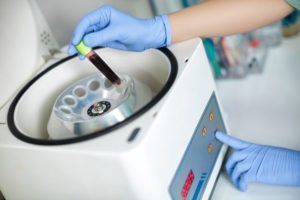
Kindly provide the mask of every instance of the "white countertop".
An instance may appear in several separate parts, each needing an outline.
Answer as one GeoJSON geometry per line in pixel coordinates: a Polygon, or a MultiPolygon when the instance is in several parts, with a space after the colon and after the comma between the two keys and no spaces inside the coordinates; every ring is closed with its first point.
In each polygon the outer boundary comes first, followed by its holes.
{"type": "MultiPolygon", "coordinates": [[[[257,143],[277,146],[300,150],[300,36],[289,39],[284,39],[282,45],[270,49],[263,73],[254,75],[248,75],[245,79],[217,80],[217,87],[221,105],[225,113],[225,118],[229,127],[231,134],[245,140],[257,143]]],[[[253,184],[250,185],[247,192],[241,192],[234,188],[226,174],[222,172],[216,186],[212,199],[217,200],[232,200],[236,199],[243,200],[266,200],[270,199],[274,200],[293,200],[300,199],[300,187],[290,187],[253,184]]]]}

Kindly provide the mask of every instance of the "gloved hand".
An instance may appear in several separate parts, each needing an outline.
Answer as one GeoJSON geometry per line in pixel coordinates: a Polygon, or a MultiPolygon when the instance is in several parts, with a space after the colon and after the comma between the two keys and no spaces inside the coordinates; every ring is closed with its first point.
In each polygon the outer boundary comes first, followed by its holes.
{"type": "Polygon", "coordinates": [[[166,15],[157,16],[150,19],[139,19],[128,15],[116,9],[109,5],[101,7],[85,16],[76,27],[68,51],[69,55],[73,55],[77,53],[75,46],[83,39],[85,45],[92,47],[99,46],[111,47],[117,49],[133,51],[142,51],[151,48],[157,48],[169,45],[171,41],[170,25],[166,15]]]}
{"type": "Polygon", "coordinates": [[[222,142],[228,145],[236,150],[231,156],[228,160],[226,164],[226,169],[228,174],[231,178],[234,185],[242,191],[246,191],[249,183],[254,182],[272,184],[295,186],[300,186],[300,152],[292,150],[277,147],[255,144],[251,143],[240,140],[226,134],[219,132],[216,133],[216,138],[222,142]]]}

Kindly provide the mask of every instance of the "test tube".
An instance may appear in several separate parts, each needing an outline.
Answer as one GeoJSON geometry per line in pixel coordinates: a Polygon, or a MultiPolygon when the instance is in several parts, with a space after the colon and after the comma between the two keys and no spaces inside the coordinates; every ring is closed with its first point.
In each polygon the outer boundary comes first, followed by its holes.
{"type": "Polygon", "coordinates": [[[121,84],[121,80],[117,74],[108,66],[105,62],[92,48],[87,46],[81,41],[77,46],[76,44],[76,48],[80,54],[84,55],[90,62],[92,62],[95,67],[110,81],[114,84],[118,84],[117,85],[121,84]]]}

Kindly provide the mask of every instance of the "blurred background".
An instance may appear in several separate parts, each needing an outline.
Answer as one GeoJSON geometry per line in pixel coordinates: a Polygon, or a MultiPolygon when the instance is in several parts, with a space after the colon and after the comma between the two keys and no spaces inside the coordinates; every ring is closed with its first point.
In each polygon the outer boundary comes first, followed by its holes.
{"type": "MultiPolygon", "coordinates": [[[[300,39],[299,31],[300,27],[299,11],[293,11],[290,15],[275,23],[252,32],[224,37],[202,38],[211,67],[212,72],[215,78],[219,96],[225,115],[226,120],[232,135],[257,143],[279,146],[300,150],[300,142],[294,138],[299,138],[300,130],[299,124],[300,120],[300,39]]],[[[46,45],[53,45],[53,52],[43,52],[42,58],[46,61],[48,56],[58,49],[65,51],[76,25],[83,15],[101,6],[108,3],[127,13],[142,18],[147,18],[160,14],[173,12],[202,2],[195,0],[89,0],[80,1],[68,0],[53,0],[49,1],[41,0],[36,0],[32,3],[39,8],[35,16],[44,16],[36,20],[46,20],[48,27],[38,31],[40,40],[46,45]],[[55,43],[51,42],[51,38],[55,38],[55,43]]],[[[8,12],[15,12],[10,9],[1,8],[0,20],[8,20],[3,16],[8,12]]],[[[6,84],[12,76],[5,74],[0,75],[1,82],[6,84]]],[[[215,195],[214,199],[222,199],[215,195]]],[[[10,67],[3,64],[2,68],[10,67]]],[[[234,191],[229,187],[225,189],[234,191]]],[[[222,184],[222,178],[218,184],[222,184]]],[[[0,200],[3,199],[0,192],[0,200]]]]}

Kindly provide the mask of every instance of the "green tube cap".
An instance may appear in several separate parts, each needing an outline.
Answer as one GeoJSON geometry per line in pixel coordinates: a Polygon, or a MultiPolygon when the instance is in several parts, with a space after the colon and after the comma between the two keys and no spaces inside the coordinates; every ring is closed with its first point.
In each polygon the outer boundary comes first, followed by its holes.
{"type": "Polygon", "coordinates": [[[79,51],[78,52],[84,56],[86,56],[91,50],[92,52],[92,48],[85,45],[82,40],[81,40],[79,44],[75,46],[77,47],[75,48],[79,51]]]}

